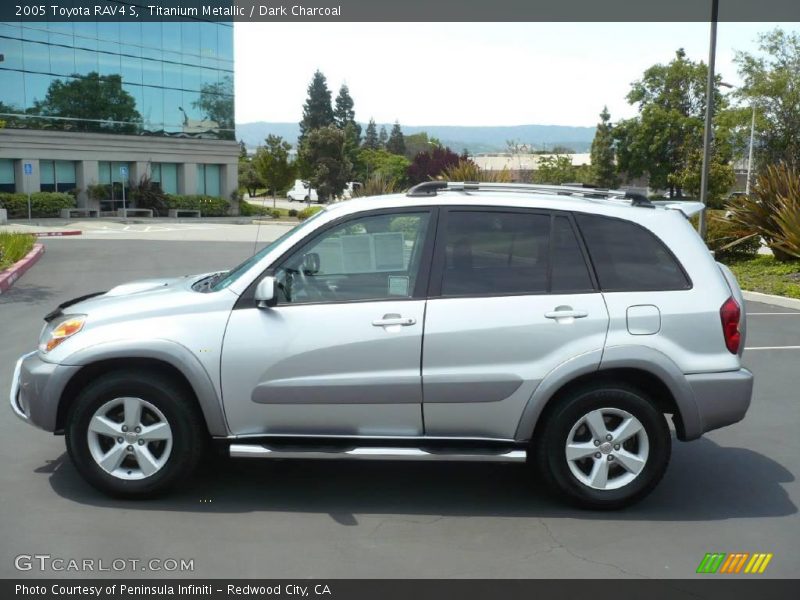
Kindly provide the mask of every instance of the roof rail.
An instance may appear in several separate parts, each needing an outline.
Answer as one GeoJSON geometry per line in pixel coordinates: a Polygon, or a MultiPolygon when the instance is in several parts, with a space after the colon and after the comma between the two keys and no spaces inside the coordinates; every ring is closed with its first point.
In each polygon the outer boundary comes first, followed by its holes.
{"type": "Polygon", "coordinates": [[[516,183],[480,182],[453,182],[434,180],[418,184],[409,189],[406,194],[409,197],[427,197],[436,196],[439,191],[450,191],[473,192],[487,191],[528,192],[536,192],[592,199],[629,200],[632,206],[651,208],[656,208],[645,195],[632,192],[595,187],[585,184],[555,185],[516,183]]]}

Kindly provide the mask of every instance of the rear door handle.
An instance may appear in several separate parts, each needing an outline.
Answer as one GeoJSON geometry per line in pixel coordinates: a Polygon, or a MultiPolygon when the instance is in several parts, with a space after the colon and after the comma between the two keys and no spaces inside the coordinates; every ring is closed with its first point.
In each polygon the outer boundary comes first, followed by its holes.
{"type": "Polygon", "coordinates": [[[372,325],[377,327],[384,326],[411,326],[416,323],[416,319],[409,317],[405,317],[395,314],[388,314],[383,316],[383,318],[372,321],[372,325]]]}
{"type": "Polygon", "coordinates": [[[573,310],[558,310],[546,312],[544,316],[549,319],[572,318],[584,318],[588,316],[588,312],[580,310],[573,310]]]}

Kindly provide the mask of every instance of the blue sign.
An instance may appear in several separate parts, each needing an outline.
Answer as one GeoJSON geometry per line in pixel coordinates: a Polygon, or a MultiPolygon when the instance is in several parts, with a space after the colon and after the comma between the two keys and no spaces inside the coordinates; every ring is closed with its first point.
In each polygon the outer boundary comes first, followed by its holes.
{"type": "Polygon", "coordinates": [[[33,171],[32,167],[32,163],[24,163],[23,166],[24,174],[27,175],[31,175],[33,171]]]}
{"type": "Polygon", "coordinates": [[[125,178],[129,177],[128,176],[128,167],[126,166],[120,166],[119,170],[120,176],[120,177],[125,178]]]}

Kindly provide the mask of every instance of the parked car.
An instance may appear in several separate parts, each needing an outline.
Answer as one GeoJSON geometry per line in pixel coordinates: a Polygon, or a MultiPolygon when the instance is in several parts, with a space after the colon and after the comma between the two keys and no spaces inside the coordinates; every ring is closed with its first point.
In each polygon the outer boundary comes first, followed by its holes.
{"type": "Polygon", "coordinates": [[[301,180],[295,180],[293,187],[286,193],[286,197],[289,202],[297,201],[314,202],[318,202],[318,198],[317,191],[309,187],[301,180]]]}
{"type": "Polygon", "coordinates": [[[534,464],[550,487],[583,508],[616,509],[645,497],[662,478],[671,455],[670,421],[678,440],[687,441],[742,419],[750,403],[753,377],[741,364],[746,328],[743,297],[731,271],[716,262],[685,216],[703,208],[699,203],[655,203],[620,192],[528,185],[427,182],[400,194],[332,204],[228,272],[134,282],[66,301],[46,316],[39,347],[16,363],[10,398],[14,412],[29,424],[65,436],[68,453],[81,475],[98,489],[116,496],[141,497],[163,492],[196,467],[211,440],[234,457],[516,461],[534,464]]]}

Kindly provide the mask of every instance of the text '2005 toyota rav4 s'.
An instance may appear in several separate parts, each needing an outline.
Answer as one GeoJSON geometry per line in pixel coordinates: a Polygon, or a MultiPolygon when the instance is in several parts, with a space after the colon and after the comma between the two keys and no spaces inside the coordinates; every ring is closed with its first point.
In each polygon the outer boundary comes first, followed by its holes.
{"type": "Polygon", "coordinates": [[[46,317],[38,350],[19,359],[9,398],[18,417],[49,432],[65,433],[69,455],[83,477],[106,493],[134,497],[160,493],[192,470],[213,438],[236,457],[531,461],[554,490],[586,508],[618,508],[644,497],[663,477],[670,455],[669,414],[679,440],[694,440],[705,432],[742,420],[751,400],[752,374],[741,366],[745,329],[742,294],[731,272],[716,263],[686,217],[697,203],[658,205],[622,192],[560,187],[430,182],[402,194],[333,204],[229,272],[133,283],[67,302],[46,317]]]}

